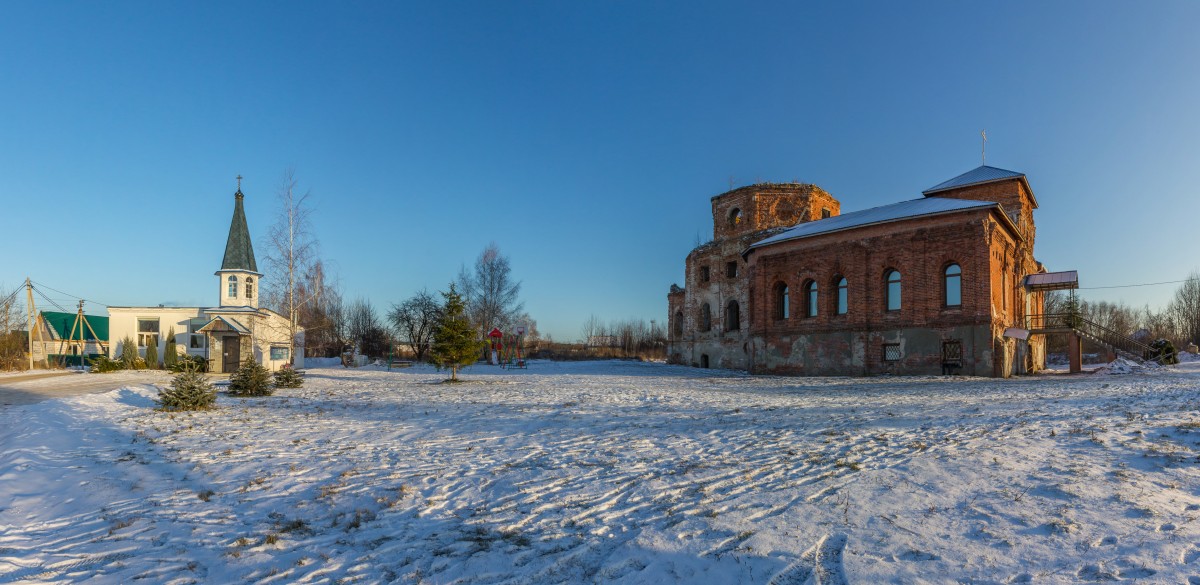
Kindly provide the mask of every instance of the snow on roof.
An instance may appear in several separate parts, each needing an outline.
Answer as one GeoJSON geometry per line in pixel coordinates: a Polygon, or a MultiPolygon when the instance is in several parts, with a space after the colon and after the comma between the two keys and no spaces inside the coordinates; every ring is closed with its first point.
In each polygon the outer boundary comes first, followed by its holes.
{"type": "Polygon", "coordinates": [[[1072,289],[1078,288],[1078,278],[1077,271],[1068,271],[1052,272],[1026,275],[1024,284],[1028,288],[1034,290],[1049,290],[1072,289]]]}
{"type": "Polygon", "coordinates": [[[780,242],[843,230],[919,217],[981,208],[994,207],[999,208],[999,204],[994,202],[964,200],[938,197],[913,200],[858,211],[800,224],[776,235],[752,244],[748,250],[780,242]]]}
{"type": "Polygon", "coordinates": [[[928,194],[961,187],[986,183],[995,181],[1026,177],[1023,173],[992,167],[984,165],[976,168],[925,190],[922,194],[928,194]]]}

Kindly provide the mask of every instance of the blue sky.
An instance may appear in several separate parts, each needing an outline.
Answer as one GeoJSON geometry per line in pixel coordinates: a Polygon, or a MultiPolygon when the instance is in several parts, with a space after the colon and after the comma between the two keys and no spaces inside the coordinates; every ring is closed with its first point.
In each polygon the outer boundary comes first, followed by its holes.
{"type": "MultiPolygon", "coordinates": [[[[250,226],[261,263],[280,176],[290,166],[316,206],[315,231],[347,297],[366,297],[383,310],[423,287],[441,289],[492,240],[509,256],[529,312],[556,339],[574,339],[586,317],[665,319],[667,289],[683,279],[683,259],[699,238],[711,236],[709,198],[737,184],[795,180],[821,185],[851,211],[919,197],[921,190],[979,165],[980,129],[988,130],[988,164],[1026,173],[1039,201],[1037,255],[1051,270],[1078,269],[1084,288],[1184,279],[1200,262],[1193,259],[1200,149],[1199,3],[648,3],[638,2],[124,3],[6,3],[0,25],[0,229],[5,236],[0,283],[11,289],[28,277],[70,294],[114,305],[212,305],[237,174],[242,174],[250,226]]],[[[1170,298],[1174,285],[1084,291],[1085,298],[1160,306],[1170,298]]]]}

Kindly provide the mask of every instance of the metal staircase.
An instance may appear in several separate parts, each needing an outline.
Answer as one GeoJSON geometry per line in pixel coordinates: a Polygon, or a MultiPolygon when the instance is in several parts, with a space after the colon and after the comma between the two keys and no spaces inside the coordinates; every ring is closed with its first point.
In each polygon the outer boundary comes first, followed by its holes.
{"type": "Polygon", "coordinates": [[[1066,313],[1031,315],[1027,317],[1027,328],[1033,334],[1062,333],[1074,332],[1082,338],[1110,349],[1117,355],[1143,364],[1146,360],[1144,356],[1151,355],[1151,348],[1146,344],[1086,319],[1078,314],[1066,313]]]}

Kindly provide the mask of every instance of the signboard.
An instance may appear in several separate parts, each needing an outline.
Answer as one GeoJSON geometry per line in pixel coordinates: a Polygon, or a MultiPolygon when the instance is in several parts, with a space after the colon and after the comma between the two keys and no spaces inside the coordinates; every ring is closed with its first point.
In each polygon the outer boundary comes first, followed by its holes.
{"type": "Polygon", "coordinates": [[[494,328],[488,335],[488,337],[496,338],[500,338],[503,337],[503,334],[498,328],[494,328]]]}
{"type": "Polygon", "coordinates": [[[517,325],[514,329],[514,333],[519,336],[523,336],[525,334],[526,330],[526,326],[522,324],[523,325],[517,325]]]}

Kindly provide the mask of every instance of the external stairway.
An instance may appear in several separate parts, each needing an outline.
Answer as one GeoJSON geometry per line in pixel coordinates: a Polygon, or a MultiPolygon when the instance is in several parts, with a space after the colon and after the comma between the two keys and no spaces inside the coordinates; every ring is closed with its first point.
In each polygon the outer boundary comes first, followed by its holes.
{"type": "Polygon", "coordinates": [[[1028,328],[1031,334],[1073,333],[1082,338],[1109,349],[1119,356],[1144,364],[1147,356],[1151,354],[1149,345],[1138,341],[1089,320],[1077,314],[1065,313],[1032,315],[1027,318],[1028,328]]]}

